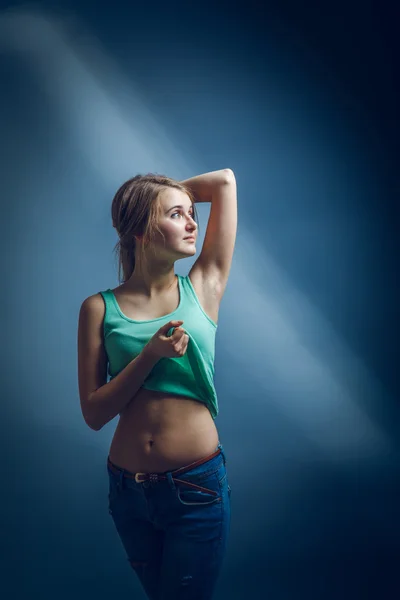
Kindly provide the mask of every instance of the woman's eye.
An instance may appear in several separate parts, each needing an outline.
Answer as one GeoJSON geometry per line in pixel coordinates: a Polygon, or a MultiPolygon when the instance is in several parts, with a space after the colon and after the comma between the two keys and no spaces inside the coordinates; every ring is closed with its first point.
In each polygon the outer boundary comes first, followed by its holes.
{"type": "MultiPolygon", "coordinates": [[[[178,211],[174,213],[171,215],[174,216],[177,214],[180,214],[180,212],[178,211]]],[[[193,213],[190,213],[191,218],[193,219],[193,213]]]]}

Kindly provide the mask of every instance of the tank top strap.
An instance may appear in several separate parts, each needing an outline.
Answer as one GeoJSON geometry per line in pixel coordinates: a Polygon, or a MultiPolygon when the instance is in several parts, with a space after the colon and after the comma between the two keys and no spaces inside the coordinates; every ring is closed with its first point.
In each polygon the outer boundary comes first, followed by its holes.
{"type": "Polygon", "coordinates": [[[99,292],[103,297],[105,304],[107,312],[110,312],[114,306],[111,289],[106,289],[108,290],[101,291],[99,292]]]}
{"type": "Polygon", "coordinates": [[[116,309],[113,297],[113,293],[111,289],[98,292],[102,295],[105,305],[105,313],[103,325],[104,333],[105,337],[109,330],[120,318],[120,317],[116,309]]]}

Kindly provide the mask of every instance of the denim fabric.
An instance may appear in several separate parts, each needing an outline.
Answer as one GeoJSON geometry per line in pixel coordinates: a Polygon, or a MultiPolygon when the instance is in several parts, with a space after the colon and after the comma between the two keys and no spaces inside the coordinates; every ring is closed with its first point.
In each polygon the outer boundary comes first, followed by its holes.
{"type": "Polygon", "coordinates": [[[138,482],[125,476],[126,470],[121,469],[118,474],[107,467],[109,478],[109,510],[129,561],[150,600],[210,600],[220,571],[226,550],[230,524],[230,488],[227,477],[226,459],[222,444],[218,443],[221,454],[182,474],[175,475],[179,479],[196,484],[206,489],[199,490],[174,481],[170,472],[164,472],[166,480],[138,482]]]}

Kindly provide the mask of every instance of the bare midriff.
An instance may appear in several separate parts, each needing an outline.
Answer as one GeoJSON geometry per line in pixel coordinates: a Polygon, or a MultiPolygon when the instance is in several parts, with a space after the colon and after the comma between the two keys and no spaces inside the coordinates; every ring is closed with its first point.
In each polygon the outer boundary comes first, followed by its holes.
{"type": "Polygon", "coordinates": [[[135,396],[122,412],[110,446],[109,457],[113,463],[134,473],[138,472],[157,473],[176,469],[212,454],[216,449],[219,440],[217,428],[207,406],[203,403],[190,398],[157,392],[140,388],[135,396]]]}

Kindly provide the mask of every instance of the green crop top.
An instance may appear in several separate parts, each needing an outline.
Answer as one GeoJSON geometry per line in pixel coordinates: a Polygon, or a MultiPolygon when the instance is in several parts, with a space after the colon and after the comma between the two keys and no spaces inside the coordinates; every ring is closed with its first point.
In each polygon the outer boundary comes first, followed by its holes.
{"type": "MultiPolygon", "coordinates": [[[[218,403],[214,383],[214,370],[215,340],[217,325],[205,312],[202,307],[188,275],[184,277],[177,274],[180,298],[179,306],[171,313],[155,319],[138,321],[129,318],[123,314],[111,289],[101,292],[105,303],[104,332],[104,342],[108,360],[108,373],[111,379],[127,366],[142,350],[159,328],[170,320],[184,320],[182,327],[189,336],[189,340],[186,352],[182,357],[162,357],[153,368],[141,386],[146,389],[186,396],[205,403],[209,409],[213,419],[219,414],[218,403]]],[[[172,335],[174,330],[172,326],[167,335],[172,335]]]]}

